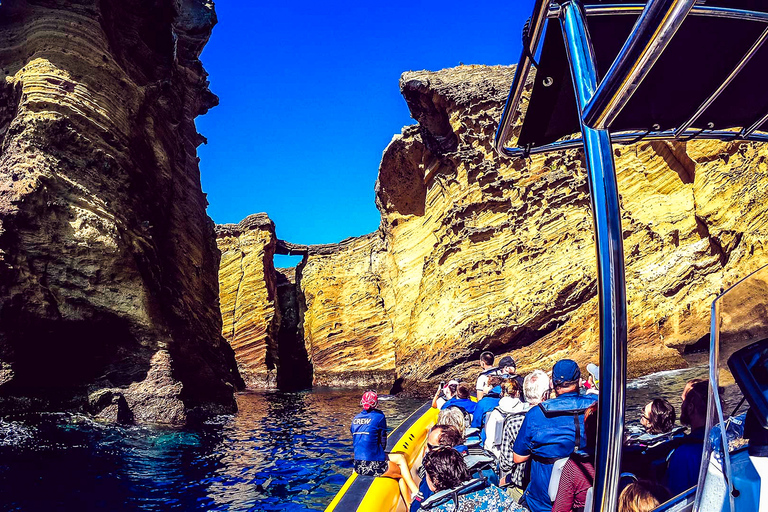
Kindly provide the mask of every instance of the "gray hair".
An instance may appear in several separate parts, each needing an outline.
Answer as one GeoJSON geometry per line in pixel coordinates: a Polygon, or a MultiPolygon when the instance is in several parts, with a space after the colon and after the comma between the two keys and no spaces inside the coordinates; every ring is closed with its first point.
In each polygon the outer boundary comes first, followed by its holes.
{"type": "Polygon", "coordinates": [[[528,403],[534,406],[542,402],[545,394],[550,389],[550,380],[548,375],[542,370],[535,370],[525,377],[523,386],[525,398],[528,403]]]}
{"type": "Polygon", "coordinates": [[[457,428],[463,436],[465,429],[464,413],[459,408],[455,407],[448,407],[440,410],[438,417],[437,424],[451,425],[457,428]]]}

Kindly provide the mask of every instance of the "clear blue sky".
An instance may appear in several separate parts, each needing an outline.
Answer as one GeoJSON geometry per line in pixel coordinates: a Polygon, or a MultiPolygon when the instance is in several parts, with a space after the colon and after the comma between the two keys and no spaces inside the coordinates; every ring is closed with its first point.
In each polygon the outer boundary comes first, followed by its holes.
{"type": "Polygon", "coordinates": [[[521,26],[532,10],[532,0],[493,2],[390,0],[383,2],[273,2],[217,0],[216,9],[219,21],[201,58],[209,75],[212,91],[219,96],[221,104],[196,120],[198,129],[208,140],[208,144],[198,147],[203,189],[208,195],[208,213],[216,223],[236,223],[251,213],[266,212],[274,220],[278,237],[294,243],[308,244],[338,242],[346,237],[368,234],[378,228],[380,217],[375,205],[374,186],[383,149],[404,125],[414,124],[397,84],[402,72],[410,70],[436,70],[463,64],[515,64],[520,54],[521,26]]]}

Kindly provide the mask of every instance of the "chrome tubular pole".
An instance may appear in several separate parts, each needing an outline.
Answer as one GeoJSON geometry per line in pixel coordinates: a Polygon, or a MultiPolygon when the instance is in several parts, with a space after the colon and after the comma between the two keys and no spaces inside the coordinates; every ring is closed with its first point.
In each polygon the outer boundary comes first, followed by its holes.
{"type": "Polygon", "coordinates": [[[749,127],[744,129],[739,135],[740,137],[745,138],[750,138],[754,132],[768,120],[768,112],[759,119],[749,127]]]}
{"type": "Polygon", "coordinates": [[[631,33],[596,92],[582,109],[582,118],[587,125],[596,129],[608,129],[653,67],[666,48],[692,8],[696,0],[650,0],[635,24],[631,33]]]}
{"type": "Polygon", "coordinates": [[[688,120],[675,130],[674,137],[678,138],[689,128],[693,125],[706,110],[721,94],[747,64],[762,46],[768,38],[768,26],[724,81],[700,106],[697,110],[688,120]]]}
{"type": "MultiPolygon", "coordinates": [[[[597,441],[593,512],[615,512],[617,506],[625,405],[627,323],[623,247],[619,200],[610,135],[607,130],[594,130],[581,123],[596,241],[600,339],[600,384],[597,441]]],[[[573,0],[562,5],[561,25],[579,109],[583,109],[597,87],[597,75],[594,54],[586,23],[586,16],[581,0],[573,0]]]]}
{"type": "Polygon", "coordinates": [[[523,93],[532,62],[530,56],[536,52],[546,19],[549,8],[550,0],[536,0],[529,30],[529,44],[528,51],[524,48],[514,76],[513,83],[495,136],[494,147],[498,153],[508,156],[513,156],[504,145],[509,138],[515,121],[515,114],[523,93]]]}

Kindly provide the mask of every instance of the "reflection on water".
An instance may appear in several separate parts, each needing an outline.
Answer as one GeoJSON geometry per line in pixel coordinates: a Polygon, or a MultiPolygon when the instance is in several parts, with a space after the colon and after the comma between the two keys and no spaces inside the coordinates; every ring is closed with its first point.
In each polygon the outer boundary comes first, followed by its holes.
{"type": "MultiPolygon", "coordinates": [[[[196,428],[174,429],[105,426],[78,416],[59,414],[31,415],[0,420],[0,510],[102,510],[119,511],[142,510],[323,510],[352,471],[349,423],[359,409],[360,390],[318,390],[297,393],[257,392],[238,395],[239,412],[233,416],[222,416],[196,428]]],[[[680,412],[680,394],[687,379],[706,376],[706,368],[696,368],[658,373],[634,380],[627,386],[627,424],[638,425],[642,407],[655,397],[667,398],[680,412]]],[[[392,429],[424,402],[418,399],[382,397],[380,404],[392,429]]]]}
{"type": "MultiPolygon", "coordinates": [[[[239,412],[234,416],[225,416],[193,429],[169,429],[104,426],[77,416],[61,414],[31,415],[0,420],[0,510],[223,510],[323,510],[351,472],[351,440],[348,424],[359,409],[360,391],[316,390],[301,393],[249,393],[238,396],[239,412]]],[[[380,406],[393,428],[424,401],[404,398],[381,401],[380,406]]]]}

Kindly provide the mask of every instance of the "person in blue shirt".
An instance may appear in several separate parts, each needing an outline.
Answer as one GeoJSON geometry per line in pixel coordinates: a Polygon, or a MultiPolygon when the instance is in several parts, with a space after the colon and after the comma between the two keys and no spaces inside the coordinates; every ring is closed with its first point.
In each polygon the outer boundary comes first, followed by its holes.
{"type": "Polygon", "coordinates": [[[532,512],[550,512],[553,504],[550,499],[548,490],[554,462],[558,459],[567,457],[576,450],[586,446],[586,438],[584,430],[584,411],[598,399],[596,395],[580,395],[578,391],[580,380],[580,370],[577,363],[571,360],[565,359],[557,362],[553,367],[552,382],[556,396],[530,409],[527,413],[513,447],[513,459],[515,463],[523,463],[532,458],[530,482],[523,495],[526,506],[532,512]]]}
{"type": "Polygon", "coordinates": [[[474,413],[477,406],[477,403],[470,398],[470,391],[468,385],[462,381],[457,388],[457,392],[456,397],[452,398],[444,403],[440,408],[443,409],[453,406],[458,407],[470,414],[474,413]]]}
{"type": "Polygon", "coordinates": [[[489,376],[488,383],[485,389],[483,398],[477,402],[470,427],[481,429],[481,441],[485,442],[485,436],[484,427],[487,420],[488,413],[498,406],[501,396],[501,387],[502,379],[498,376],[489,376]]]}
{"type": "Polygon", "coordinates": [[[403,453],[386,453],[387,440],[387,425],[385,415],[376,408],[378,404],[378,395],[374,390],[364,393],[360,402],[363,409],[352,421],[350,428],[353,441],[354,460],[353,464],[355,472],[362,476],[371,476],[376,477],[383,476],[400,479],[400,488],[406,503],[410,503],[410,494],[418,493],[418,487],[412,477],[403,453]]]}

